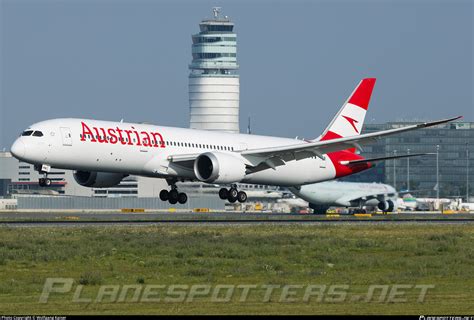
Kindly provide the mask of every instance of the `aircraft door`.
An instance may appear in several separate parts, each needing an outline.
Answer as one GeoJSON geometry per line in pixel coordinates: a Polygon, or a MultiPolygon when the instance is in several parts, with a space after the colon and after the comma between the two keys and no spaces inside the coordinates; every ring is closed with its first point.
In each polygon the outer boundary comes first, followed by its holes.
{"type": "Polygon", "coordinates": [[[72,146],[72,137],[70,128],[66,127],[61,127],[60,129],[62,138],[63,146],[72,146]]]}

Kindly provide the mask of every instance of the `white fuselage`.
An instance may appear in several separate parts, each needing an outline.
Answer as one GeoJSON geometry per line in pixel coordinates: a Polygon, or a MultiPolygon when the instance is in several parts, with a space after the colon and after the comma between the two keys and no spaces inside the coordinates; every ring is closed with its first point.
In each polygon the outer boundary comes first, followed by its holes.
{"type": "MultiPolygon", "coordinates": [[[[170,161],[170,157],[178,155],[197,154],[208,152],[217,152],[229,154],[245,161],[239,152],[243,150],[300,144],[306,141],[284,138],[243,134],[237,134],[141,124],[67,118],[43,121],[33,125],[27,130],[40,131],[42,136],[20,136],[12,147],[12,153],[21,160],[35,164],[45,164],[55,168],[89,171],[112,172],[152,177],[197,180],[194,171],[188,167],[178,165],[170,161]]],[[[306,184],[333,179],[336,175],[336,169],[329,156],[323,160],[317,156],[296,161],[290,161],[273,169],[270,168],[246,175],[242,182],[258,184],[289,186],[306,184]]]]}
{"type": "Polygon", "coordinates": [[[363,205],[376,206],[381,201],[391,200],[395,203],[397,199],[397,192],[392,186],[384,184],[374,183],[338,182],[340,181],[328,181],[326,182],[318,183],[301,186],[301,188],[289,188],[293,193],[312,204],[326,206],[342,206],[347,207],[363,205]]]}

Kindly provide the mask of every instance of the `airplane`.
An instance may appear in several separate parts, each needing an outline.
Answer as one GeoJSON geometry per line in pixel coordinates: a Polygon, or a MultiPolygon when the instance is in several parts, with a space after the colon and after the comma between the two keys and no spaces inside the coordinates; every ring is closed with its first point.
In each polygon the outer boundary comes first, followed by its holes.
{"type": "Polygon", "coordinates": [[[406,211],[415,211],[417,208],[417,200],[414,196],[409,193],[406,194],[402,196],[404,197],[399,198],[399,207],[406,211]]]}
{"type": "Polygon", "coordinates": [[[247,193],[237,190],[237,183],[283,186],[297,186],[339,178],[365,170],[373,166],[374,161],[406,157],[406,155],[367,159],[355,152],[362,149],[360,145],[393,134],[434,126],[458,119],[458,117],[370,133],[360,134],[376,79],[367,77],[360,82],[322,134],[314,140],[304,140],[267,136],[219,132],[145,124],[69,118],[55,119],[35,123],[21,133],[11,147],[12,155],[22,161],[33,164],[43,176],[39,181],[40,186],[48,186],[52,183],[47,174],[53,168],[74,170],[74,178],[81,186],[98,188],[116,186],[125,176],[134,175],[167,179],[170,189],[162,189],[159,198],[172,204],[187,202],[187,194],[178,191],[177,181],[194,181],[231,186],[219,189],[219,197],[230,202],[246,202],[247,193]]]}
{"type": "Polygon", "coordinates": [[[317,214],[325,214],[329,207],[357,207],[361,208],[363,206],[376,207],[384,212],[393,212],[397,210],[398,206],[398,195],[396,190],[390,185],[378,183],[363,183],[335,181],[328,181],[317,183],[294,187],[290,187],[289,190],[299,197],[309,202],[309,207],[317,214]]]}
{"type": "Polygon", "coordinates": [[[470,212],[474,212],[474,203],[462,203],[459,205],[459,209],[463,211],[470,212]]]}

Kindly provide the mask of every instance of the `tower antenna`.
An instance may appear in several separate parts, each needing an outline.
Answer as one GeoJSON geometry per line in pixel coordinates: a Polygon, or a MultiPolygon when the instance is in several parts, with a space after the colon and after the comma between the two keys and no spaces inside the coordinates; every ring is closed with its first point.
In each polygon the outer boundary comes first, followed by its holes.
{"type": "Polygon", "coordinates": [[[214,18],[217,20],[219,16],[221,9],[221,7],[213,7],[212,12],[213,10],[214,18]]]}

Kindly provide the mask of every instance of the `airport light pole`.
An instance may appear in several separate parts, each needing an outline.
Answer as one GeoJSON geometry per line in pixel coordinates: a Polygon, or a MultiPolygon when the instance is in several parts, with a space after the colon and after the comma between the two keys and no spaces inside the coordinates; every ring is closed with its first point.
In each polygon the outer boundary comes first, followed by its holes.
{"type": "MultiPolygon", "coordinates": [[[[397,190],[396,185],[396,159],[393,159],[393,182],[395,190],[397,190]]],[[[393,151],[395,157],[397,153],[397,152],[397,150],[396,150],[393,151]]]]}
{"type": "MultiPolygon", "coordinates": [[[[410,157],[407,157],[407,191],[411,190],[410,189],[410,157]]],[[[407,155],[410,155],[410,150],[408,147],[407,151],[407,155]]]]}
{"type": "Polygon", "coordinates": [[[439,188],[440,190],[439,181],[439,150],[440,146],[438,145],[436,145],[436,178],[437,184],[436,182],[437,200],[437,204],[439,208],[439,188]]]}
{"type": "Polygon", "coordinates": [[[467,142],[466,143],[466,203],[470,202],[469,201],[469,146],[467,142]]]}

